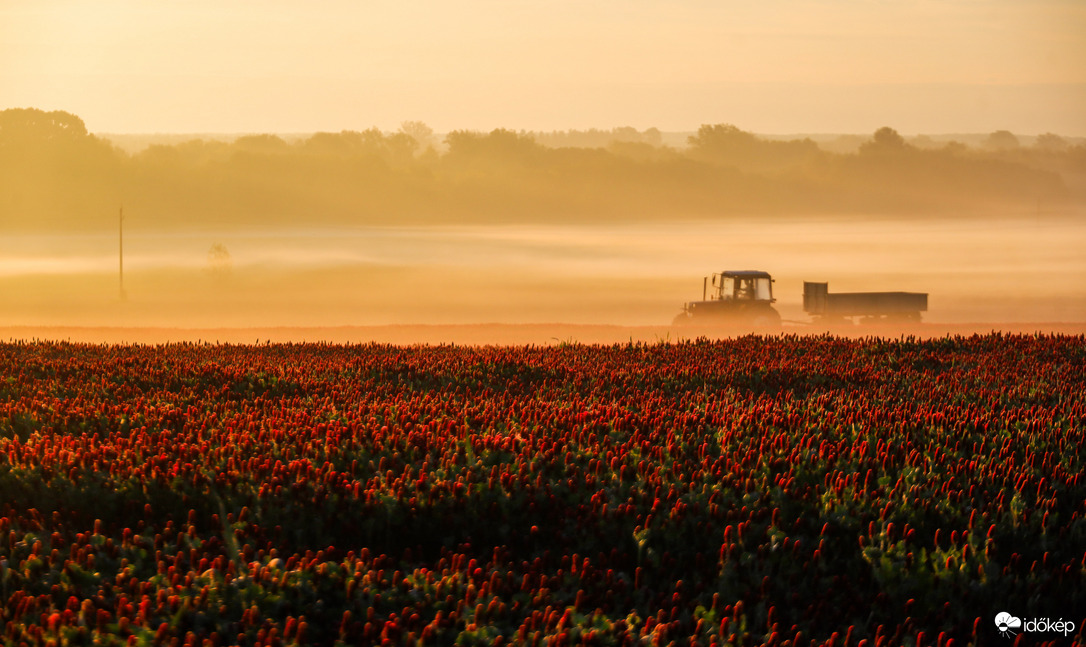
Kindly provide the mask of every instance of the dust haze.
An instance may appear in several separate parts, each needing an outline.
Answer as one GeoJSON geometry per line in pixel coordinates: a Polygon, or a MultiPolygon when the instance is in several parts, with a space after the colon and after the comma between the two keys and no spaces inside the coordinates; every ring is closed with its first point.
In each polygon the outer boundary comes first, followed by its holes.
{"type": "Polygon", "coordinates": [[[14,108],[0,112],[0,328],[20,336],[79,328],[155,328],[190,337],[213,330],[261,330],[266,338],[291,336],[281,331],[366,327],[370,336],[400,342],[438,340],[497,341],[661,339],[672,335],[667,326],[684,302],[701,298],[701,276],[727,269],[760,269],[771,273],[785,332],[815,330],[801,306],[803,281],[827,281],[832,291],[908,291],[929,293],[926,331],[1086,323],[1086,143],[1051,133],[1029,136],[1000,131],[969,136],[903,135],[888,126],[868,135],[769,137],[726,124],[706,124],[685,134],[627,128],[546,133],[508,130],[435,132],[422,122],[404,122],[398,131],[143,139],[96,136],[72,113],[14,108]],[[434,335],[434,325],[459,332],[434,335]],[[500,326],[480,333],[481,323],[500,326]]]}

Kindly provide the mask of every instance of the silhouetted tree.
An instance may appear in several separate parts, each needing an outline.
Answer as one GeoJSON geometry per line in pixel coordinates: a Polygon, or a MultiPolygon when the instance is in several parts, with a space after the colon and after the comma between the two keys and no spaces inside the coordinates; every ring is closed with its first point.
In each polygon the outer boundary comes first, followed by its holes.
{"type": "Polygon", "coordinates": [[[487,134],[460,130],[450,132],[445,139],[448,149],[448,156],[452,159],[469,159],[475,161],[488,161],[498,163],[518,162],[523,164],[535,161],[544,151],[543,147],[530,135],[505,129],[496,129],[487,134]]]}
{"type": "Polygon", "coordinates": [[[689,153],[692,158],[733,166],[743,170],[774,171],[807,164],[821,157],[822,153],[816,144],[810,139],[787,141],[773,141],[762,139],[731,124],[701,125],[695,135],[688,137],[689,153]]]}
{"type": "Polygon", "coordinates": [[[989,135],[985,140],[984,147],[994,150],[1004,150],[1015,149],[1019,147],[1020,143],[1017,137],[1009,131],[1005,130],[997,130],[989,135]]]}
{"type": "Polygon", "coordinates": [[[353,131],[343,131],[339,133],[317,132],[312,135],[301,144],[302,148],[307,152],[317,155],[347,156],[360,154],[364,147],[363,138],[360,133],[353,131]]]}
{"type": "Polygon", "coordinates": [[[860,154],[876,154],[898,152],[905,150],[908,146],[904,138],[894,129],[890,127],[881,127],[874,133],[871,141],[864,144],[860,147],[860,154]]]}
{"type": "Polygon", "coordinates": [[[1043,150],[1053,152],[1064,151],[1070,146],[1064,138],[1052,133],[1045,133],[1038,136],[1034,143],[1034,147],[1043,150]]]}
{"type": "Polygon", "coordinates": [[[89,133],[82,119],[68,112],[56,111],[48,112],[32,108],[0,110],[0,227],[39,227],[70,226],[74,223],[92,221],[116,210],[123,155],[107,142],[89,133]]]}
{"type": "Polygon", "coordinates": [[[966,153],[969,151],[969,147],[963,143],[955,140],[946,143],[941,150],[947,154],[956,155],[961,155],[966,153]]]}
{"type": "Polygon", "coordinates": [[[386,152],[386,159],[389,164],[397,168],[405,168],[411,165],[413,159],[421,147],[416,138],[404,132],[397,132],[385,137],[384,147],[386,152]]]}
{"type": "Polygon", "coordinates": [[[279,136],[268,134],[259,134],[257,135],[249,135],[240,137],[233,142],[233,146],[235,150],[254,153],[284,153],[288,151],[289,147],[286,141],[279,136]]]}
{"type": "Polygon", "coordinates": [[[108,158],[119,157],[110,144],[88,133],[83,120],[73,114],[62,111],[47,112],[29,107],[28,109],[11,109],[0,111],[0,154],[14,155],[28,162],[33,158],[46,159],[67,164],[102,163],[108,158]]]}
{"type": "Polygon", "coordinates": [[[719,157],[736,158],[748,155],[757,143],[757,138],[752,134],[730,124],[718,124],[714,125],[701,125],[696,134],[688,137],[688,143],[695,155],[707,157],[719,157]]]}
{"type": "Polygon", "coordinates": [[[12,109],[0,111],[0,145],[17,140],[33,141],[37,143],[60,140],[77,140],[89,136],[86,127],[82,119],[70,113],[62,111],[47,112],[32,108],[12,109]]]}
{"type": "Polygon", "coordinates": [[[429,148],[435,148],[438,143],[433,130],[428,125],[421,121],[405,121],[401,123],[400,132],[410,137],[416,141],[419,151],[424,152],[429,148]]]}
{"type": "Polygon", "coordinates": [[[563,131],[553,131],[548,133],[538,132],[531,133],[532,137],[541,144],[550,148],[572,147],[577,148],[607,148],[617,143],[645,144],[652,146],[660,146],[663,142],[662,132],[655,128],[651,128],[639,133],[635,128],[626,126],[615,128],[609,131],[594,128],[586,131],[573,130],[563,131]]]}

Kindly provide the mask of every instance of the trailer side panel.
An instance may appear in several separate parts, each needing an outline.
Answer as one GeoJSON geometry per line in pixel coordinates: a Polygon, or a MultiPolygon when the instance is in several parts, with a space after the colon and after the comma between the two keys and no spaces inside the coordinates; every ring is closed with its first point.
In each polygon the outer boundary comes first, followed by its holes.
{"type": "Polygon", "coordinates": [[[927,311],[927,293],[891,292],[865,292],[863,293],[830,293],[826,295],[826,303],[825,314],[837,316],[872,316],[899,315],[927,311]]]}

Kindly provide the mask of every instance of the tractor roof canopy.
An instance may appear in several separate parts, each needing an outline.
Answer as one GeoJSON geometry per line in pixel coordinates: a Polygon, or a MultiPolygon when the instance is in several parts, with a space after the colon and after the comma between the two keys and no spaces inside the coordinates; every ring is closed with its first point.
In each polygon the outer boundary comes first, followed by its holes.
{"type": "Polygon", "coordinates": [[[720,273],[721,276],[727,278],[764,278],[771,279],[771,275],[764,271],[745,270],[743,271],[725,271],[720,273]]]}

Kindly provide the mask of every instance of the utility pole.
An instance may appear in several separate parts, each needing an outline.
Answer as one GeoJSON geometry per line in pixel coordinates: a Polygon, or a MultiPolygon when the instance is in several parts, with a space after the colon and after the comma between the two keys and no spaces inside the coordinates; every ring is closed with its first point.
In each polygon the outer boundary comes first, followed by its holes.
{"type": "Polygon", "coordinates": [[[119,210],[118,230],[119,236],[119,293],[121,301],[125,300],[125,295],[123,279],[123,205],[119,210]]]}

